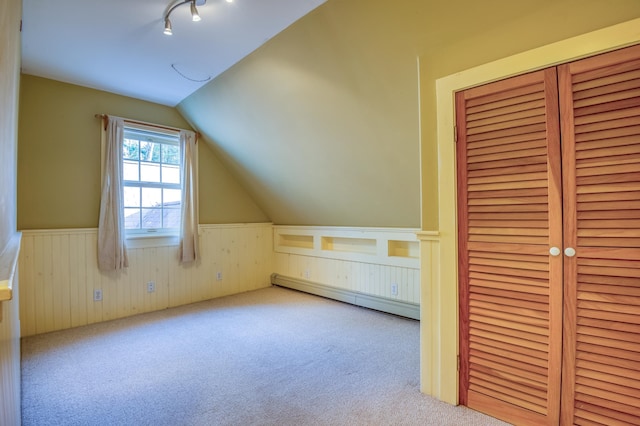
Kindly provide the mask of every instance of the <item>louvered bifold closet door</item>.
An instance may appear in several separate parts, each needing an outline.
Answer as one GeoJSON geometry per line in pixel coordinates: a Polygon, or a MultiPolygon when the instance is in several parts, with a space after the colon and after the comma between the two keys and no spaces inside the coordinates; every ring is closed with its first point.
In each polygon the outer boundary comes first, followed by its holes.
{"type": "Polygon", "coordinates": [[[460,401],[469,407],[516,424],[556,424],[559,418],[562,315],[562,256],[550,257],[550,246],[562,247],[560,151],[556,70],[550,69],[467,90],[456,95],[457,118],[459,265],[461,338],[460,343],[460,401]]]}
{"type": "Polygon", "coordinates": [[[565,183],[565,246],[575,249],[576,257],[565,257],[565,317],[562,424],[640,425],[640,47],[633,47],[559,67],[563,147],[563,172],[565,183]]]}

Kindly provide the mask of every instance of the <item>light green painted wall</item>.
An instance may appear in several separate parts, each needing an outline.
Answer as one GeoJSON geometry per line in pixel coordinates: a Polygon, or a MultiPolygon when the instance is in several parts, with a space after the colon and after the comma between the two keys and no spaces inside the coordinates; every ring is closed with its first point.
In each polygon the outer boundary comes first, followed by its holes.
{"type": "Polygon", "coordinates": [[[270,222],[270,220],[226,167],[214,153],[207,143],[200,141],[198,150],[199,160],[199,220],[201,224],[250,223],[270,222]]]}
{"type": "Polygon", "coordinates": [[[276,224],[293,224],[421,227],[438,230],[435,79],[473,66],[640,16],[640,3],[636,0],[485,0],[412,1],[392,2],[385,0],[330,0],[265,44],[248,57],[182,102],[177,108],[209,139],[218,155],[226,162],[276,224]],[[417,69],[417,57],[422,59],[419,73],[417,69]]]}
{"type": "MultiPolygon", "coordinates": [[[[97,112],[181,128],[191,128],[176,109],[105,92],[28,75],[22,75],[20,94],[18,158],[18,216],[17,225],[19,229],[46,229],[96,227],[98,223],[100,196],[100,120],[94,117],[97,112]]],[[[199,146],[200,192],[200,223],[255,222],[269,221],[267,217],[230,175],[205,144],[199,146]]]]}

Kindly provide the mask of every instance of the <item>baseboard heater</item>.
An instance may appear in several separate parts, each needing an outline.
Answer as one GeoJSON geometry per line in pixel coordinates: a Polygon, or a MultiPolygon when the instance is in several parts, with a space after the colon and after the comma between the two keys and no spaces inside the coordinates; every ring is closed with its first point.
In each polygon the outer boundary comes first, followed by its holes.
{"type": "Polygon", "coordinates": [[[308,293],[376,310],[401,316],[418,320],[420,319],[420,306],[414,303],[398,301],[393,299],[342,289],[306,280],[280,275],[275,273],[271,275],[271,283],[274,285],[297,290],[308,293]]]}

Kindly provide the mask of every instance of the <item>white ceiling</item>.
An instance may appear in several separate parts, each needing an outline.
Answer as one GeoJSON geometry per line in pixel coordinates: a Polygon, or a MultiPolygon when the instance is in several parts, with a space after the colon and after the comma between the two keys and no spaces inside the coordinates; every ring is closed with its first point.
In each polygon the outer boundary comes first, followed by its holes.
{"type": "Polygon", "coordinates": [[[190,81],[213,79],[326,0],[233,0],[232,4],[224,0],[208,0],[198,8],[202,21],[192,22],[188,4],[177,7],[171,14],[173,36],[163,35],[164,15],[170,6],[179,2],[175,0],[23,0],[22,57],[22,69],[24,73],[103,90],[162,104],[174,106],[208,81],[190,81]]]}

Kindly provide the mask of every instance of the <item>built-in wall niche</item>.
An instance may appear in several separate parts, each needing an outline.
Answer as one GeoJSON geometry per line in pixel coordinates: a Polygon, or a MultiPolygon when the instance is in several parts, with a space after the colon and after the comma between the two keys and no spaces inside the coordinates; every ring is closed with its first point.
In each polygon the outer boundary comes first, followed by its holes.
{"type": "Polygon", "coordinates": [[[278,237],[278,242],[280,246],[285,247],[312,249],[314,248],[314,239],[313,235],[279,234],[278,237]]]}
{"type": "Polygon", "coordinates": [[[377,255],[377,243],[376,239],[355,238],[341,237],[322,237],[321,248],[326,251],[330,251],[377,255]]]}
{"type": "Polygon", "coordinates": [[[419,262],[419,243],[416,236],[417,229],[399,228],[367,228],[304,226],[274,226],[274,252],[279,253],[284,253],[323,258],[335,259],[368,263],[413,268],[418,268],[419,262]]]}
{"type": "Polygon", "coordinates": [[[388,256],[395,257],[401,257],[408,258],[419,259],[419,243],[416,241],[390,240],[388,242],[388,256]]]}

